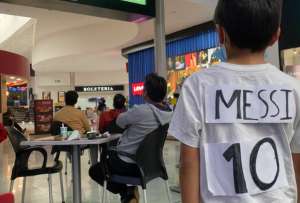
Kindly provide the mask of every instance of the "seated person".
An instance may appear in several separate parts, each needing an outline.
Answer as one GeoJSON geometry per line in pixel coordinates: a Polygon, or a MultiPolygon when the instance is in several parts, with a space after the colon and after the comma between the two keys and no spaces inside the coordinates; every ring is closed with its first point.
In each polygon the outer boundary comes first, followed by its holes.
{"type": "Polygon", "coordinates": [[[6,111],[3,115],[3,122],[4,126],[12,126],[16,128],[17,130],[23,133],[27,132],[26,131],[26,129],[24,129],[19,125],[15,119],[15,118],[11,110],[9,109],[8,108],[7,113],[6,111]]]}
{"type": "MultiPolygon", "coordinates": [[[[126,112],[120,114],[116,120],[116,124],[125,130],[121,138],[119,143],[116,147],[116,151],[125,152],[131,154],[135,154],[140,144],[148,134],[158,128],[159,124],[164,125],[170,122],[172,115],[172,111],[169,106],[163,103],[165,97],[167,92],[167,84],[165,79],[155,74],[151,74],[146,77],[144,92],[144,98],[147,104],[136,106],[126,112]]],[[[111,174],[116,174],[126,176],[139,176],[139,170],[135,163],[131,160],[115,153],[110,153],[108,164],[108,168],[111,174]]],[[[108,182],[108,190],[113,193],[120,194],[122,203],[137,203],[139,200],[137,187],[130,187],[126,185],[108,182]]],[[[89,173],[92,179],[103,186],[104,176],[102,168],[103,164],[99,163],[90,168],[89,173]]]]}
{"type": "Polygon", "coordinates": [[[119,94],[117,94],[114,96],[113,103],[114,109],[109,110],[102,113],[99,120],[99,131],[100,133],[104,133],[109,130],[108,129],[109,125],[118,117],[120,113],[122,113],[126,111],[126,109],[125,105],[126,99],[123,95],[119,94]]]}
{"type": "Polygon", "coordinates": [[[85,134],[88,131],[90,131],[90,126],[85,114],[80,110],[79,110],[74,107],[78,100],[78,95],[76,91],[68,91],[65,96],[65,102],[66,106],[56,113],[54,117],[54,121],[58,121],[66,124],[72,128],[72,129],[77,130],[79,131],[81,135],[85,134]]]}

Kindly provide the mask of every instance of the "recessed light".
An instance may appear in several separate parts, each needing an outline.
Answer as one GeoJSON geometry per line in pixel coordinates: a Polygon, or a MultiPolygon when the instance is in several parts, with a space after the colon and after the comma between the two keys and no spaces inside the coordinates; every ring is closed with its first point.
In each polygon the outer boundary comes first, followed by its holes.
{"type": "Polygon", "coordinates": [[[293,52],[296,56],[297,52],[297,51],[296,48],[293,52]]]}
{"type": "Polygon", "coordinates": [[[12,76],[8,78],[12,79],[10,80],[14,80],[16,78],[12,76]]]}
{"type": "Polygon", "coordinates": [[[20,78],[15,79],[18,81],[22,81],[22,79],[20,78]]]}

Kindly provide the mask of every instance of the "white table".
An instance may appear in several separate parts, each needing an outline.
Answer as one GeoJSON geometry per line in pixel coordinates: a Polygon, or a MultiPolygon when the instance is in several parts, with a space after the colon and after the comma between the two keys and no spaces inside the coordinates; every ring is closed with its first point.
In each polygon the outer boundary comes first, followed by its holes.
{"type": "Polygon", "coordinates": [[[72,146],[72,167],[73,187],[73,203],[80,203],[82,202],[81,191],[81,183],[80,152],[80,146],[83,145],[97,145],[107,143],[117,139],[121,137],[123,135],[121,134],[115,134],[105,138],[100,138],[92,139],[90,140],[86,138],[81,138],[83,139],[69,141],[65,140],[62,141],[58,140],[30,140],[21,142],[22,147],[23,146],[72,146]]]}

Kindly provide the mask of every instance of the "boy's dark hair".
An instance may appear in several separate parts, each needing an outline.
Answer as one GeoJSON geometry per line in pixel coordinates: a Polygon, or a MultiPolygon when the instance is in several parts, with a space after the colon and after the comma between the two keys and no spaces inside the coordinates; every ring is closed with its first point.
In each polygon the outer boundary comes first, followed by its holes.
{"type": "Polygon", "coordinates": [[[78,99],[78,97],[79,97],[77,92],[75,91],[68,91],[65,95],[65,101],[66,105],[73,106],[77,103],[78,99]]]}
{"type": "Polygon", "coordinates": [[[166,80],[162,77],[161,77],[154,73],[151,73],[146,76],[144,87],[147,93],[147,96],[154,102],[162,102],[164,99],[166,95],[167,91],[167,85],[166,80]]]}
{"type": "Polygon", "coordinates": [[[282,0],[219,0],[215,13],[215,22],[224,28],[228,35],[232,44],[241,49],[249,49],[253,52],[261,51],[267,48],[269,43],[271,42],[272,37],[277,31],[280,26],[281,18],[282,0]]]}
{"type": "Polygon", "coordinates": [[[116,94],[114,97],[113,101],[113,105],[115,109],[124,109],[125,107],[126,98],[121,94],[116,94]]]}

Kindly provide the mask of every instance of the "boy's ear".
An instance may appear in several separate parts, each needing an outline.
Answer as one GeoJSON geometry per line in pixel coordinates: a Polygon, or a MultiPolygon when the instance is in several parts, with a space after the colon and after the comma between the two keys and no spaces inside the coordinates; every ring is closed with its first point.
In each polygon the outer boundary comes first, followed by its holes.
{"type": "Polygon", "coordinates": [[[216,27],[216,29],[219,35],[220,44],[225,44],[225,32],[224,28],[217,24],[216,27]]]}
{"type": "Polygon", "coordinates": [[[271,46],[275,44],[279,39],[281,34],[281,28],[279,27],[276,33],[273,34],[275,35],[273,35],[271,40],[269,44],[269,46],[271,46]]]}

